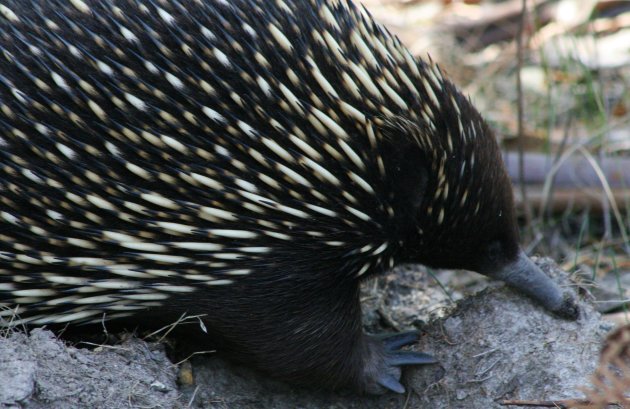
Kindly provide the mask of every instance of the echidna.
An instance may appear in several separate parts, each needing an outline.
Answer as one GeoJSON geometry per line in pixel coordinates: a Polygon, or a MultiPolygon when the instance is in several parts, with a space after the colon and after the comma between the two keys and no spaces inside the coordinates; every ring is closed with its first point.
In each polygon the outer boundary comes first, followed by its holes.
{"type": "Polygon", "coordinates": [[[359,282],[402,262],[415,262],[434,267],[470,269],[506,281],[561,315],[576,316],[574,304],[520,251],[511,189],[493,133],[479,114],[433,62],[414,59],[398,40],[347,0],[0,0],[0,300],[4,324],[51,324],[90,322],[128,317],[146,322],[171,322],[184,313],[201,315],[210,338],[234,359],[294,383],[378,393],[384,387],[401,393],[399,365],[433,363],[429,355],[398,350],[416,339],[413,333],[375,338],[361,333],[359,282]]]}

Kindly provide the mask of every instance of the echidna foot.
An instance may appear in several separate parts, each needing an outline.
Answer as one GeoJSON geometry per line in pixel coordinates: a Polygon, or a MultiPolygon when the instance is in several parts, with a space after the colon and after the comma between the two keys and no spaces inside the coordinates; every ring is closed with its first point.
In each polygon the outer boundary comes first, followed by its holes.
{"type": "Polygon", "coordinates": [[[421,352],[407,351],[401,351],[400,348],[415,343],[419,338],[418,332],[414,331],[400,333],[371,336],[367,336],[367,346],[366,359],[364,363],[363,381],[365,392],[372,394],[382,394],[388,390],[398,393],[405,393],[405,388],[400,382],[401,370],[400,366],[413,365],[424,365],[437,363],[436,359],[430,355],[421,352]]]}

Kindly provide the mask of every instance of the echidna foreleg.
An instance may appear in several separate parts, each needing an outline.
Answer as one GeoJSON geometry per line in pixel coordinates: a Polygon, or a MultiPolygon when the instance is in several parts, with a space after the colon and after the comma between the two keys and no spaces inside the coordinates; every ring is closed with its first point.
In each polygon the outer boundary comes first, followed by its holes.
{"type": "Polygon", "coordinates": [[[365,335],[362,330],[359,283],[355,281],[340,282],[333,276],[312,276],[303,271],[296,272],[286,267],[284,279],[278,280],[274,275],[264,273],[244,278],[229,288],[216,288],[206,298],[212,301],[204,321],[213,339],[217,337],[221,340],[218,350],[234,360],[259,369],[279,379],[308,387],[323,387],[331,389],[352,389],[358,392],[376,394],[387,391],[404,392],[400,382],[401,366],[434,363],[434,359],[426,354],[400,350],[404,346],[414,343],[419,336],[415,333],[379,335],[365,335]]]}

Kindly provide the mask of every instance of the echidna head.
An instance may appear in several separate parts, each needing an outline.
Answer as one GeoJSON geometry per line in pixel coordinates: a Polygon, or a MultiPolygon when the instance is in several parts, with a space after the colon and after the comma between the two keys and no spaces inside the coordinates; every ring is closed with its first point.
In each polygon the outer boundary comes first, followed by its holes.
{"type": "Polygon", "coordinates": [[[445,94],[453,98],[442,98],[440,112],[433,111],[431,124],[401,118],[385,121],[383,129],[389,140],[407,140],[401,144],[390,144],[395,165],[392,178],[401,225],[406,231],[405,250],[407,260],[438,268],[454,268],[470,270],[493,276],[500,270],[519,259],[520,253],[511,182],[506,172],[494,134],[468,100],[453,90],[451,83],[445,82],[445,94]]]}
{"type": "Polygon", "coordinates": [[[559,287],[520,249],[511,185],[494,134],[470,102],[442,74],[437,65],[421,63],[416,68],[417,94],[406,110],[398,114],[388,111],[384,118],[374,118],[382,140],[381,152],[385,170],[385,187],[393,235],[400,245],[399,261],[416,262],[437,268],[455,268],[475,271],[502,281],[536,300],[547,309],[565,317],[575,319],[579,310],[569,296],[565,297],[559,287]]]}

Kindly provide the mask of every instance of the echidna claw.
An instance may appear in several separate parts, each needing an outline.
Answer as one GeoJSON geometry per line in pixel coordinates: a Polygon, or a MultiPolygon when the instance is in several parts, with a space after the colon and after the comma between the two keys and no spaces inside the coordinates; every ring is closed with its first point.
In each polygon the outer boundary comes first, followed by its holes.
{"type": "Polygon", "coordinates": [[[419,331],[408,331],[404,332],[392,334],[384,334],[375,336],[376,338],[381,340],[386,351],[392,351],[397,350],[404,346],[411,345],[419,340],[419,331]]]}
{"type": "Polygon", "coordinates": [[[399,366],[410,365],[418,365],[433,364],[438,362],[434,357],[428,354],[420,352],[406,351],[398,351],[400,352],[391,353],[387,355],[387,362],[391,365],[399,366]]]}
{"type": "Polygon", "coordinates": [[[387,389],[393,392],[401,394],[405,392],[404,386],[392,375],[384,374],[378,380],[378,384],[387,389]]]}

